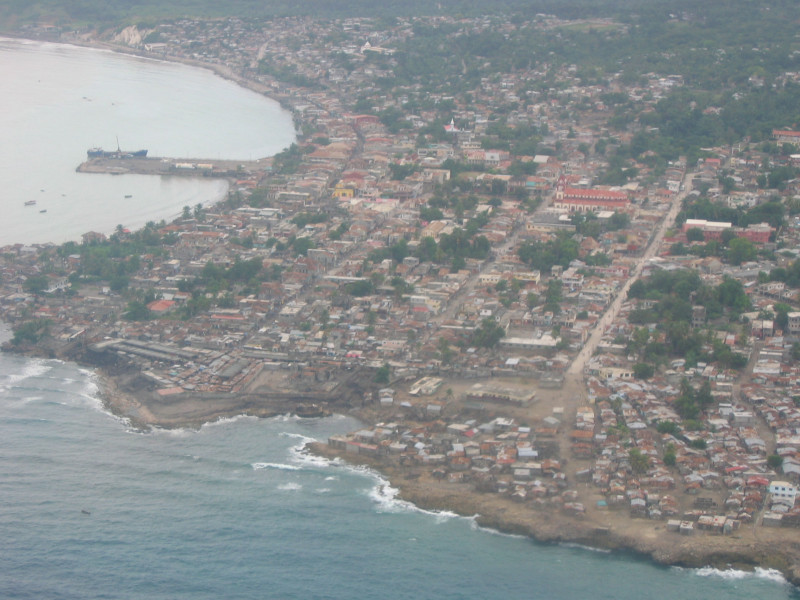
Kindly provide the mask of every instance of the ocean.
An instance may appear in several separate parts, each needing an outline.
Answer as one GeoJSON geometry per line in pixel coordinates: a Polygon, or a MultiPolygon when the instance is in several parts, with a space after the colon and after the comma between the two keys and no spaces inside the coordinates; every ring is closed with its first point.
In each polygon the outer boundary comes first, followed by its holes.
{"type": "MultiPolygon", "coordinates": [[[[577,546],[544,544],[478,527],[474,518],[424,511],[398,499],[389,482],[370,470],[311,456],[303,450],[306,442],[357,429],[359,422],[341,415],[318,419],[238,417],[191,429],[141,431],[103,409],[95,373],[72,363],[0,354],[0,599],[314,599],[349,600],[365,598],[414,599],[637,599],[656,591],[661,598],[702,599],[799,599],[798,591],[773,571],[744,572],[660,567],[632,554],[602,552],[577,546]]],[[[61,53],[78,56],[74,71],[96,68],[87,63],[116,64],[117,56],[43,44],[57,65],[61,53]]],[[[161,81],[162,63],[121,60],[134,71],[140,100],[155,92],[146,82],[161,81]]],[[[19,230],[3,219],[2,239],[18,233],[22,242],[44,239],[60,230],[22,218],[19,230]]],[[[69,164],[82,158],[86,146],[111,143],[98,133],[84,137],[68,152],[69,164]]],[[[126,147],[155,146],[153,133],[131,130],[124,136],[126,147]]],[[[101,228],[93,219],[100,206],[86,196],[76,201],[92,229],[101,228]]],[[[207,72],[181,68],[179,82],[204,79],[207,72]]],[[[7,40],[4,46],[22,44],[19,65],[39,45],[7,40]]],[[[165,128],[172,115],[164,115],[155,129],[165,128]]],[[[180,140],[162,151],[180,151],[180,140]]],[[[80,136],[83,125],[76,124],[71,135],[80,136]]]]}
{"type": "Polygon", "coordinates": [[[149,149],[149,156],[178,158],[255,160],[276,154],[296,140],[292,115],[273,100],[225,80],[204,69],[75,46],[0,38],[0,79],[5,82],[0,97],[0,129],[4,132],[0,149],[0,181],[3,185],[0,244],[80,241],[80,236],[90,230],[111,234],[118,224],[135,230],[149,221],[171,220],[181,214],[183,206],[212,203],[226,196],[227,182],[219,180],[131,175],[76,174],[75,170],[92,146],[116,150],[118,141],[123,150],[149,149]]]}
{"type": "Polygon", "coordinates": [[[540,544],[523,537],[505,535],[478,527],[474,519],[424,511],[398,499],[388,482],[370,470],[308,455],[302,448],[308,441],[355,429],[359,423],[343,415],[310,420],[287,416],[263,420],[247,417],[222,420],[197,429],[139,431],[103,409],[94,372],[60,361],[0,355],[0,558],[0,598],[63,599],[328,599],[381,598],[421,600],[502,598],[567,599],[640,599],[656,589],[662,598],[797,599],[800,595],[775,572],[762,570],[752,573],[660,567],[630,554],[606,553],[576,546],[540,544]]]}

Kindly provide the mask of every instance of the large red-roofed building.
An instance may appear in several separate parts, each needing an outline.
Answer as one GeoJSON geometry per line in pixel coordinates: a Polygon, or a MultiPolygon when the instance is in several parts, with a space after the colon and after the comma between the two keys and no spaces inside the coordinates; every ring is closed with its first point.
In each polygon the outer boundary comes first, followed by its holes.
{"type": "Polygon", "coordinates": [[[574,188],[566,185],[566,179],[562,176],[557,183],[554,204],[555,208],[564,209],[570,212],[590,212],[606,210],[613,211],[626,209],[629,205],[628,195],[622,191],[606,189],[574,188]]]}

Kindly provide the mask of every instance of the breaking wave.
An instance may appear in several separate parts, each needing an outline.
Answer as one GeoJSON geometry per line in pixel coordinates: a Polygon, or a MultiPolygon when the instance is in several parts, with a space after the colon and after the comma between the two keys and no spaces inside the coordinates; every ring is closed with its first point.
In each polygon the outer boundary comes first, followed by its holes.
{"type": "Polygon", "coordinates": [[[302,470],[302,467],[294,465],[279,463],[261,462],[256,463],[252,463],[251,467],[255,470],[271,469],[287,471],[298,471],[302,470]]]}

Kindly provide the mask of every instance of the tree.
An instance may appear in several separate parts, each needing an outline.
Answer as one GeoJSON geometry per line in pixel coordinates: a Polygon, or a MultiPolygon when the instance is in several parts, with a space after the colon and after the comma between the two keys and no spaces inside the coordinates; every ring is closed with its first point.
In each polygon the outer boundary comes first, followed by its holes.
{"type": "Polygon", "coordinates": [[[482,321],[480,326],[474,330],[469,342],[475,346],[487,348],[492,348],[504,337],[505,333],[504,329],[492,318],[487,318],[482,321]]]}
{"type": "Polygon", "coordinates": [[[678,424],[672,421],[658,421],[656,428],[659,433],[664,433],[672,435],[676,435],[679,430],[678,424]]]}
{"type": "Polygon", "coordinates": [[[629,451],[629,459],[633,472],[639,474],[647,473],[650,463],[650,459],[637,448],[631,448],[629,451]]]}
{"type": "Polygon", "coordinates": [[[705,241],[705,236],[703,231],[699,228],[694,227],[687,230],[686,237],[687,241],[692,242],[701,242],[705,241]]]}
{"type": "Polygon", "coordinates": [[[128,303],[127,309],[123,315],[123,319],[131,321],[140,321],[147,320],[151,317],[151,312],[147,306],[147,305],[140,301],[132,301],[128,303]]]}
{"type": "Polygon", "coordinates": [[[390,366],[385,362],[382,366],[377,369],[375,375],[374,379],[375,383],[382,384],[388,384],[390,380],[390,366]]]}
{"type": "Polygon", "coordinates": [[[634,377],[638,379],[649,379],[654,376],[655,371],[654,366],[646,363],[636,363],[633,368],[634,377]]]}
{"type": "Polygon", "coordinates": [[[747,239],[737,237],[730,241],[727,257],[728,261],[733,265],[739,265],[745,262],[754,260],[757,255],[757,251],[755,245],[747,239]]]}
{"type": "Polygon", "coordinates": [[[49,282],[47,276],[43,275],[37,275],[27,278],[23,283],[23,290],[34,295],[39,295],[49,288],[49,282]]]}
{"type": "Polygon", "coordinates": [[[665,451],[663,457],[663,461],[665,465],[670,467],[675,465],[677,457],[675,452],[674,445],[669,444],[667,449],[665,451]]]}
{"type": "Polygon", "coordinates": [[[454,354],[455,354],[446,338],[440,337],[437,344],[437,349],[439,352],[442,363],[448,366],[452,361],[454,354]]]}
{"type": "Polygon", "coordinates": [[[767,457],[767,463],[769,467],[777,471],[781,467],[783,463],[783,459],[780,455],[772,454],[767,457]]]}
{"type": "Polygon", "coordinates": [[[11,340],[12,345],[17,346],[26,343],[35,344],[48,335],[51,322],[46,319],[39,319],[25,322],[14,330],[14,334],[11,340]]]}

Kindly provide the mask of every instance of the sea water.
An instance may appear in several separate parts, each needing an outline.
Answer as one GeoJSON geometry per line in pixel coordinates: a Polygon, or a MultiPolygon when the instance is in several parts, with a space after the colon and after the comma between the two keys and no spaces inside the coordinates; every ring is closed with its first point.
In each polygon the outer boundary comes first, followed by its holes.
{"type": "Polygon", "coordinates": [[[292,117],[277,102],[225,80],[204,69],[69,45],[0,38],[0,79],[4,82],[0,99],[0,128],[4,137],[0,149],[0,205],[3,217],[0,227],[0,244],[80,241],[80,236],[91,230],[111,234],[118,225],[135,230],[149,221],[170,220],[180,215],[183,207],[210,204],[224,197],[228,182],[201,178],[130,175],[84,174],[74,171],[92,147],[129,150],[147,149],[151,157],[255,160],[270,156],[289,146],[296,139],[292,117]]]}
{"type": "Polygon", "coordinates": [[[771,599],[800,597],[777,573],[665,568],[628,554],[604,553],[580,547],[539,544],[523,537],[504,535],[477,527],[474,518],[424,511],[396,498],[389,482],[370,470],[316,457],[304,451],[305,443],[358,428],[358,423],[346,415],[307,420],[288,416],[262,420],[250,417],[227,419],[195,429],[141,431],[103,409],[94,373],[70,363],[0,354],[0,598],[71,599],[210,599],[279,598],[352,600],[356,598],[433,599],[533,598],[538,599],[642,599],[656,591],[661,598],[699,599],[714,598],[771,599]]]}

